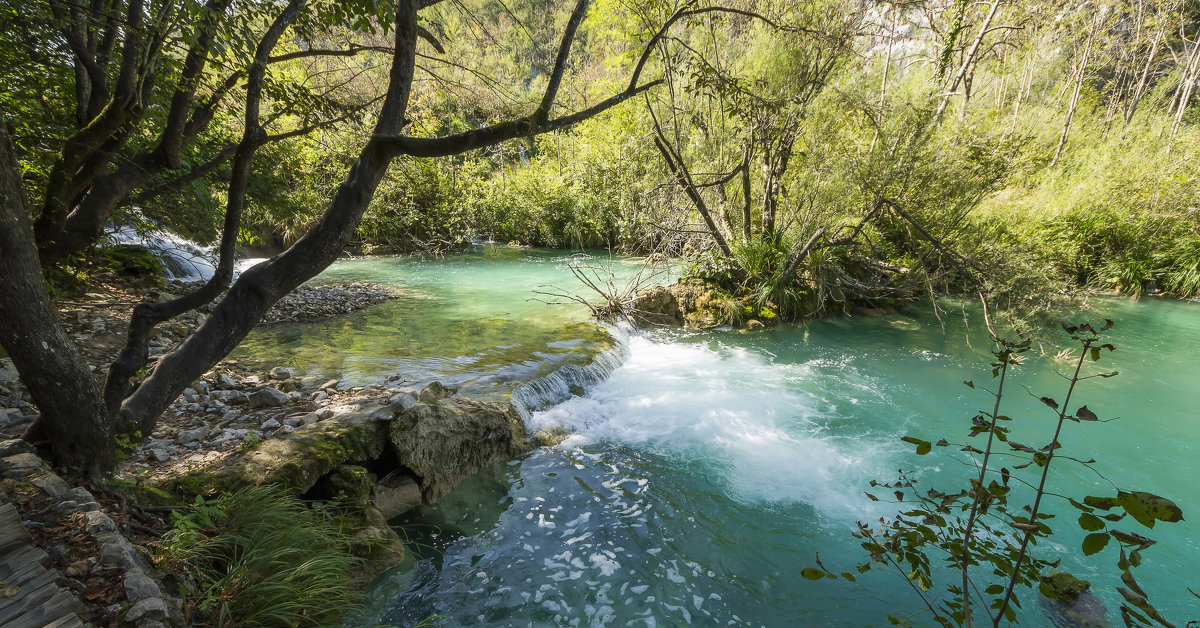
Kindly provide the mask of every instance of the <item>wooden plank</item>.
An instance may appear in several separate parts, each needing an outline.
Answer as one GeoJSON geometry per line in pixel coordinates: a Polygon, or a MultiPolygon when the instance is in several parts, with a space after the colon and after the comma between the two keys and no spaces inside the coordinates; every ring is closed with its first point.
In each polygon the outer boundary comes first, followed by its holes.
{"type": "Polygon", "coordinates": [[[43,604],[4,624],[5,628],[43,628],[47,625],[69,614],[82,612],[82,605],[77,598],[67,593],[61,591],[43,604]]]}
{"type": "Polygon", "coordinates": [[[31,582],[29,586],[23,588],[18,597],[13,598],[6,604],[0,607],[0,625],[7,626],[12,619],[37,607],[54,596],[60,589],[54,581],[54,574],[46,571],[43,576],[49,575],[49,578],[40,578],[35,582],[31,582]]]}
{"type": "Polygon", "coordinates": [[[49,566],[51,562],[49,556],[41,549],[28,546],[17,552],[14,552],[0,560],[0,580],[6,580],[15,573],[26,568],[31,565],[37,564],[45,567],[49,566]]]}
{"type": "Polygon", "coordinates": [[[74,612],[68,615],[51,623],[46,625],[45,628],[84,628],[84,624],[74,612]]]}
{"type": "Polygon", "coordinates": [[[18,512],[12,504],[0,505],[0,552],[10,548],[29,544],[32,539],[22,522],[18,512]]]}
{"type": "Polygon", "coordinates": [[[40,564],[31,564],[5,579],[6,587],[22,587],[42,574],[47,572],[40,564]]]}

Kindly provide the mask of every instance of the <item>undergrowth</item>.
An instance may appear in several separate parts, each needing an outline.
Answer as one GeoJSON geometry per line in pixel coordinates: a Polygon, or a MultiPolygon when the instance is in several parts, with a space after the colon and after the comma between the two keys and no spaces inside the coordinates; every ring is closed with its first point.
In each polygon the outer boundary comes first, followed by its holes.
{"type": "Polygon", "coordinates": [[[190,625],[243,626],[313,626],[340,625],[340,619],[356,609],[365,584],[363,561],[350,553],[349,536],[325,516],[277,487],[248,487],[210,500],[199,497],[186,514],[175,513],[174,529],[165,536],[160,559],[172,571],[183,574],[189,581],[185,596],[190,625]]]}

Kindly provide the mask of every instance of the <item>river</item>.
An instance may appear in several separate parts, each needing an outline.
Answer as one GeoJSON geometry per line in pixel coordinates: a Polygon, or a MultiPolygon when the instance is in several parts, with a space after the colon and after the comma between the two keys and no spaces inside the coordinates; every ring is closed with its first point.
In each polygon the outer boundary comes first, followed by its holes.
{"type": "MultiPolygon", "coordinates": [[[[531,429],[565,427],[572,434],[564,443],[482,471],[441,501],[393,521],[410,542],[411,559],[377,579],[357,625],[429,625],[466,626],[884,626],[889,614],[926,626],[918,600],[900,576],[877,569],[853,582],[803,579],[799,572],[819,559],[833,571],[850,570],[867,556],[851,535],[855,521],[877,521],[902,507],[866,498],[870,480],[893,481],[899,468],[912,471],[924,487],[961,488],[969,467],[945,448],[919,458],[901,436],[963,441],[974,413],[991,405],[986,393],[961,382],[990,383],[989,344],[976,322],[968,335],[959,312],[935,318],[928,303],[881,317],[834,319],[755,332],[663,329],[641,334],[617,332],[622,362],[584,393],[528,416],[531,429]]],[[[566,256],[558,252],[488,247],[443,259],[378,258],[338,262],[321,280],[367,279],[396,284],[406,297],[334,321],[269,328],[250,336],[234,357],[272,365],[284,363],[311,377],[338,377],[350,382],[443,380],[483,395],[501,393],[574,360],[581,349],[600,341],[582,306],[545,306],[536,293],[541,286],[575,287],[566,256]]],[[[1076,496],[1116,494],[1113,486],[1156,492],[1177,502],[1188,519],[1146,531],[1128,519],[1117,526],[1158,540],[1134,574],[1162,612],[1180,624],[1200,618],[1200,603],[1185,587],[1199,590],[1200,535],[1190,520],[1200,518],[1200,460],[1192,450],[1200,439],[1200,307],[1170,300],[1095,299],[1085,318],[1117,322],[1108,339],[1119,348],[1098,364],[1121,375],[1084,382],[1075,398],[1109,421],[1066,425],[1062,453],[1097,460],[1095,470],[1065,461],[1049,477],[1055,492],[1076,496]]],[[[1002,411],[1013,417],[1014,439],[1040,446],[1049,440],[1055,417],[1036,397],[1062,397],[1067,363],[1033,353],[1018,370],[1002,411]]],[[[1115,545],[1084,558],[1074,509],[1053,499],[1055,538],[1035,548],[1041,557],[1062,557],[1063,569],[1088,580],[1119,623],[1115,545]]],[[[1023,624],[1045,625],[1033,592],[1023,591],[1023,624]]],[[[634,274],[635,260],[610,261],[618,278],[634,274]]]]}

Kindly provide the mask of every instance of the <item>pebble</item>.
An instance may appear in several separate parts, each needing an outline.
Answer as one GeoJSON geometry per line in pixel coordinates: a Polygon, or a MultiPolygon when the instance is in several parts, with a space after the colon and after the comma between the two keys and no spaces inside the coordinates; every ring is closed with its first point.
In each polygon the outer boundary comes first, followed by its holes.
{"type": "Polygon", "coordinates": [[[263,431],[277,429],[281,427],[280,422],[275,419],[269,419],[260,425],[259,429],[263,431]]]}

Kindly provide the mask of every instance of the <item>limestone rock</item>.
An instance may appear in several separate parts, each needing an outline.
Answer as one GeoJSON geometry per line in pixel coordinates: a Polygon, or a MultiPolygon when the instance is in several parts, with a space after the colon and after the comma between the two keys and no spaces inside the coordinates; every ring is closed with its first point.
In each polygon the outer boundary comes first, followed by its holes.
{"type": "Polygon", "coordinates": [[[391,519],[415,508],[421,504],[422,500],[420,487],[415,479],[406,473],[398,472],[386,477],[372,488],[371,501],[380,512],[385,519],[391,519]]]}
{"type": "Polygon", "coordinates": [[[248,401],[251,408],[273,407],[277,407],[282,405],[290,400],[290,395],[272,387],[265,387],[253,393],[248,396],[248,401]]]}
{"type": "Polygon", "coordinates": [[[321,421],[297,430],[293,433],[266,440],[245,452],[229,457],[217,471],[217,482],[228,486],[274,484],[299,492],[305,492],[337,466],[349,462],[366,462],[378,459],[385,448],[387,435],[383,427],[369,422],[367,415],[346,415],[335,421],[321,421]]]}
{"type": "Polygon", "coordinates": [[[175,441],[180,444],[185,444],[199,441],[205,438],[210,434],[211,430],[209,426],[203,424],[203,426],[193,429],[180,432],[175,441]]]}
{"type": "Polygon", "coordinates": [[[427,402],[440,399],[444,399],[455,392],[455,390],[445,387],[439,381],[434,381],[421,390],[417,397],[419,402],[427,402]]]}
{"type": "Polygon", "coordinates": [[[410,392],[402,392],[394,395],[389,399],[390,406],[398,413],[406,412],[416,406],[418,402],[417,396],[410,392]]]}
{"type": "Polygon", "coordinates": [[[435,403],[422,403],[400,416],[390,424],[389,439],[402,465],[417,475],[425,501],[436,502],[460,481],[487,465],[527,452],[531,447],[522,421],[514,409],[464,398],[447,398],[435,403]]]}
{"type": "Polygon", "coordinates": [[[633,304],[633,316],[638,322],[643,323],[678,326],[683,324],[683,316],[680,312],[678,302],[674,294],[663,286],[654,286],[639,294],[633,304]]]}

